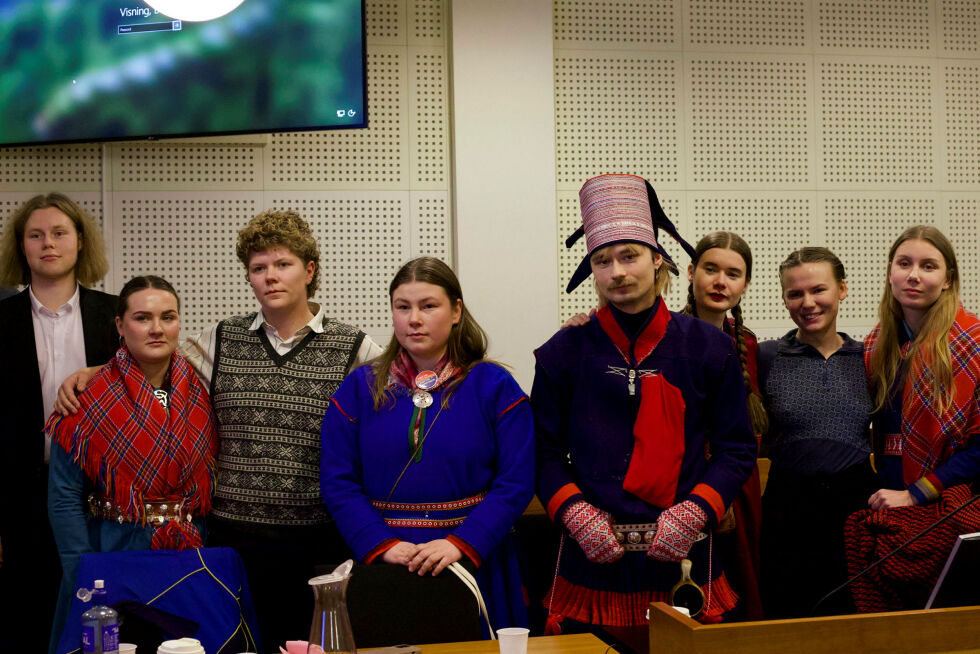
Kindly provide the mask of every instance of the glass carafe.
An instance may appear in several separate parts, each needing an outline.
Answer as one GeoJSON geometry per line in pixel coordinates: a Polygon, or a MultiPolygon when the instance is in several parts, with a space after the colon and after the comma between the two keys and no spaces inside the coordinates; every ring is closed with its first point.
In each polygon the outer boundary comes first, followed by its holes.
{"type": "Polygon", "coordinates": [[[354,654],[356,650],[346,602],[346,591],[354,563],[350,559],[339,566],[331,573],[310,579],[308,583],[313,587],[315,598],[315,606],[307,654],[317,654],[333,652],[340,652],[354,654]]]}

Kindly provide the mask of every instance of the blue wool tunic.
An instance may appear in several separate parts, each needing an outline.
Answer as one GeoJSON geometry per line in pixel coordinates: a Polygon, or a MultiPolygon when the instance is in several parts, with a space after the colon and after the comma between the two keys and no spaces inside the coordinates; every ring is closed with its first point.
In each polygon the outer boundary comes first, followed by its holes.
{"type": "MultiPolygon", "coordinates": [[[[615,523],[652,523],[667,506],[689,500],[700,506],[710,518],[705,530],[710,532],[748,478],[755,463],[757,444],[749,422],[742,371],[730,337],[706,322],[668,311],[659,298],[646,322],[633,337],[627,335],[609,308],[604,308],[585,326],[563,329],[535,352],[537,363],[531,398],[536,426],[538,495],[552,519],[558,520],[569,505],[582,499],[611,514],[615,523]],[[673,474],[676,490],[661,507],[623,489],[637,440],[634,434],[643,394],[645,377],[662,379],[662,387],[678,393],[683,402],[667,401],[652,416],[673,412],[682,416],[682,434],[658,434],[658,440],[673,439],[683,452],[679,467],[673,474]],[[630,372],[636,381],[630,394],[630,372]]],[[[666,600],[680,576],[679,563],[656,561],[644,552],[628,552],[617,563],[597,564],[587,561],[578,543],[566,536],[553,598],[544,598],[554,612],[581,622],[623,626],[644,624],[649,601],[666,600]]],[[[716,551],[709,558],[710,538],[695,543],[690,552],[694,581],[707,589],[710,579],[712,591],[709,619],[717,619],[738,602],[723,573],[716,551]]],[[[657,479],[665,474],[653,460],[646,476],[657,479]]]]}
{"type": "Polygon", "coordinates": [[[395,482],[411,456],[410,429],[415,406],[404,389],[379,410],[375,410],[370,390],[375,380],[371,366],[362,366],[351,373],[335,394],[323,420],[320,481],[323,498],[347,543],[362,561],[391,538],[419,544],[451,535],[464,543],[463,550],[480,564],[475,576],[485,599],[493,627],[528,626],[516,554],[508,533],[533,496],[534,462],[533,420],[526,396],[507,371],[490,362],[475,365],[453,391],[447,408],[441,409],[443,387],[432,392],[434,403],[427,409],[420,434],[425,436],[420,459],[410,464],[399,482],[395,482]],[[409,503],[451,503],[484,494],[482,500],[470,506],[425,512],[391,508],[382,515],[370,502],[409,503]],[[385,520],[428,520],[432,526],[391,525],[385,520]]]}

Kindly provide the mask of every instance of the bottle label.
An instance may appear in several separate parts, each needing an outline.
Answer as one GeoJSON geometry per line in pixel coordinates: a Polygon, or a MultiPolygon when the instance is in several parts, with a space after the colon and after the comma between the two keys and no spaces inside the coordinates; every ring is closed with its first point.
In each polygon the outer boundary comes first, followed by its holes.
{"type": "Polygon", "coordinates": [[[82,650],[84,654],[95,654],[96,650],[95,641],[95,633],[96,625],[82,625],[82,650]]]}
{"type": "Polygon", "coordinates": [[[102,654],[118,654],[119,632],[118,622],[102,626],[102,654]]]}

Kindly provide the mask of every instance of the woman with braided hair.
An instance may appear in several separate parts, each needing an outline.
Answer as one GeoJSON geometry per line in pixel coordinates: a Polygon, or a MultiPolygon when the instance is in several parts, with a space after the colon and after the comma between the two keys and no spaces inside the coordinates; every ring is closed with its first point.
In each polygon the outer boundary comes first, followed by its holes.
{"type": "MultiPolygon", "coordinates": [[[[751,280],[752,270],[752,257],[749,245],[739,236],[731,232],[719,231],[703,236],[695,247],[695,255],[688,269],[688,301],[682,312],[713,324],[731,337],[739,357],[751,423],[757,437],[768,430],[768,420],[758,389],[756,364],[758,345],[756,336],[743,325],[740,302],[751,280]]],[[[733,586],[742,597],[744,617],[748,619],[761,619],[762,607],[758,587],[760,566],[759,553],[759,540],[761,516],[759,472],[756,468],[729,509],[726,519],[730,534],[719,542],[727,562],[725,566],[731,577],[733,586]]]]}
{"type": "MultiPolygon", "coordinates": [[[[825,247],[805,247],[791,253],[779,266],[783,302],[797,327],[779,339],[762,343],[759,354],[759,381],[772,426],[763,441],[772,461],[763,502],[762,545],[762,592],[767,618],[808,617],[821,597],[846,579],[842,529],[848,514],[861,509],[876,485],[870,462],[869,429],[871,405],[865,382],[861,343],[836,330],[840,302],[847,297],[844,265],[825,247]]],[[[819,608],[821,613],[852,613],[847,593],[837,593],[819,608]]]]}

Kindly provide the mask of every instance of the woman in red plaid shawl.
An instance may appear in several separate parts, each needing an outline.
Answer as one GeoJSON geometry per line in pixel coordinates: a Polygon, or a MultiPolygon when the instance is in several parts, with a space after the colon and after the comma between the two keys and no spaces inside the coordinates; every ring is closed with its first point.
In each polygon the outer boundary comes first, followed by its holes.
{"type": "Polygon", "coordinates": [[[88,552],[151,549],[182,549],[202,547],[201,520],[210,510],[217,439],[208,393],[184,358],[176,352],[179,334],[179,301],[172,286],[160,277],[147,276],[131,279],[119,294],[116,322],[122,346],[78,397],[82,409],[73,415],[52,414],[45,428],[52,440],[49,482],[49,514],[64,571],[52,642],[57,642],[76,582],[75,575],[80,555],[88,552]]]}
{"type": "MultiPolygon", "coordinates": [[[[958,269],[951,242],[932,225],[907,228],[890,249],[887,279],[877,325],[865,341],[865,364],[875,405],[874,434],[877,467],[884,486],[869,497],[869,510],[852,515],[847,527],[849,570],[852,575],[958,506],[971,495],[968,485],[980,476],[980,319],[960,306],[958,269]]],[[[980,512],[963,512],[928,535],[928,557],[922,556],[921,546],[906,549],[854,584],[855,601],[860,611],[922,607],[957,534],[980,530],[980,512]]]]}

